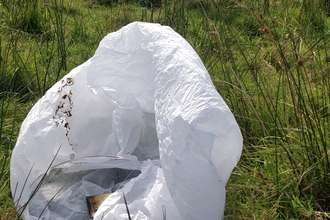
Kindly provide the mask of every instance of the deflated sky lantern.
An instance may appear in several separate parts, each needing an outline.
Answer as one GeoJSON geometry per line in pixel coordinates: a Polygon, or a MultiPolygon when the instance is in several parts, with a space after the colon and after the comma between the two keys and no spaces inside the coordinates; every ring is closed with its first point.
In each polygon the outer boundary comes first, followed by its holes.
{"type": "Polygon", "coordinates": [[[11,157],[11,188],[16,206],[22,211],[25,219],[88,219],[90,215],[86,202],[86,197],[102,194],[108,195],[102,204],[93,212],[93,218],[97,220],[128,219],[124,196],[132,219],[163,219],[165,213],[167,220],[211,220],[223,218],[225,199],[225,186],[234,167],[239,160],[242,149],[242,135],[233,115],[213,85],[208,72],[194,49],[178,34],[169,27],[150,23],[134,22],[107,36],[102,40],[94,56],[83,64],[74,69],[53,86],[32,108],[22,125],[19,136],[11,157]]]}

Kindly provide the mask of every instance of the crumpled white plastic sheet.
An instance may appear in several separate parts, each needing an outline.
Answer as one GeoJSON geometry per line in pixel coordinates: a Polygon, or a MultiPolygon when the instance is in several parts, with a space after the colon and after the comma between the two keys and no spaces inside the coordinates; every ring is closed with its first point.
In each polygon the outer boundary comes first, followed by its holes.
{"type": "Polygon", "coordinates": [[[132,219],[170,219],[181,220],[219,219],[223,217],[225,201],[225,186],[232,171],[240,157],[242,149],[242,138],[240,130],[232,114],[224,101],[214,87],[207,71],[199,57],[191,46],[178,34],[169,27],[150,23],[134,22],[107,36],[102,40],[94,56],[86,62],[74,69],[50,89],[35,105],[27,116],[21,127],[20,134],[12,154],[11,163],[11,188],[15,203],[19,209],[24,210],[24,219],[89,219],[85,196],[113,192],[95,213],[94,220],[128,219],[123,196],[125,194],[132,219]],[[33,193],[41,179],[43,184],[33,193]]]}

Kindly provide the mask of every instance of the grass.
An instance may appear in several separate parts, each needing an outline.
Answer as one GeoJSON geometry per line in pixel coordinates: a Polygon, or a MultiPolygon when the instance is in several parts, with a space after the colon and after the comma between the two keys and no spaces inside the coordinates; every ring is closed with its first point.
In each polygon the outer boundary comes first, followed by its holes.
{"type": "Polygon", "coordinates": [[[0,13],[0,107],[1,111],[0,156],[0,219],[12,219],[15,208],[9,194],[9,158],[17,137],[21,123],[31,107],[47,90],[66,73],[92,56],[100,41],[107,33],[117,30],[124,25],[136,20],[161,23],[170,26],[184,37],[195,48],[209,71],[215,86],[232,110],[242,130],[244,138],[244,149],[240,163],[234,171],[227,186],[227,199],[225,219],[328,219],[330,215],[330,161],[329,154],[330,138],[329,134],[330,126],[330,53],[330,37],[329,2],[325,0],[266,0],[262,1],[236,0],[163,0],[161,7],[141,8],[140,1],[70,0],[21,1],[17,0],[1,0],[0,13]]]}

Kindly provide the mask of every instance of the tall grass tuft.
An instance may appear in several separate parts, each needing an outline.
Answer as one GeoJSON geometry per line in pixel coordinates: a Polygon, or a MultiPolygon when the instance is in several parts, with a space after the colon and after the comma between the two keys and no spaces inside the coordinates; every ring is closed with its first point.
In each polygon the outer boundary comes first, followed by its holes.
{"type": "Polygon", "coordinates": [[[165,0],[163,10],[164,8],[164,22],[167,26],[168,25],[174,29],[180,34],[183,36],[186,36],[188,26],[187,21],[187,13],[185,9],[186,8],[185,1],[183,0],[179,0],[171,1],[165,0]]]}
{"type": "Polygon", "coordinates": [[[7,18],[9,22],[10,27],[15,29],[19,29],[25,32],[33,34],[40,34],[44,32],[45,21],[43,16],[42,7],[42,2],[39,0],[35,1],[29,0],[1,0],[1,3],[5,10],[7,18]]]}
{"type": "Polygon", "coordinates": [[[234,196],[234,216],[247,216],[265,219],[266,214],[271,218],[309,218],[321,215],[326,216],[330,212],[329,169],[329,118],[326,112],[330,104],[329,75],[327,71],[330,65],[326,60],[329,44],[327,40],[329,25],[325,15],[315,6],[304,7],[310,1],[305,1],[301,7],[292,2],[267,2],[263,4],[220,1],[212,1],[215,10],[204,10],[204,14],[207,19],[212,31],[217,38],[216,44],[219,51],[219,59],[210,60],[211,65],[215,83],[233,110],[245,136],[245,148],[241,165],[233,174],[233,185],[228,186],[234,190],[240,187],[239,193],[247,193],[244,197],[237,193],[229,191],[229,197],[234,196]],[[277,16],[276,10],[288,11],[287,8],[292,8],[290,16],[294,22],[290,23],[286,21],[287,17],[277,16]],[[308,13],[309,18],[298,20],[302,13],[308,13]],[[254,174],[248,178],[244,173],[254,174]],[[212,16],[218,16],[216,21],[212,16]],[[236,185],[238,181],[243,185],[236,185]],[[315,19],[316,9],[318,14],[315,19]],[[250,19],[240,20],[246,17],[250,19]]]}

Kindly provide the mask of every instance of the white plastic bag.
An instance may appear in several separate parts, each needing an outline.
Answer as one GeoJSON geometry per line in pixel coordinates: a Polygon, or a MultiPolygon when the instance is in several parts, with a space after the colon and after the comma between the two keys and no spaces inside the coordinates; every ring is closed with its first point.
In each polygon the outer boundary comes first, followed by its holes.
{"type": "Polygon", "coordinates": [[[225,186],[234,167],[240,158],[242,147],[242,137],[238,126],[231,112],[214,87],[208,73],[199,57],[190,45],[178,34],[168,27],[150,23],[134,22],[107,36],[102,40],[94,56],[88,61],[74,69],[48,91],[31,110],[22,125],[19,136],[11,158],[11,187],[15,202],[18,208],[24,207],[24,219],[87,219],[88,215],[85,197],[113,191],[95,214],[94,219],[128,219],[123,196],[125,194],[132,219],[162,219],[165,214],[167,219],[183,220],[188,219],[219,219],[223,217],[225,200],[225,186]],[[44,178],[42,185],[37,188],[38,183],[44,178]]]}

